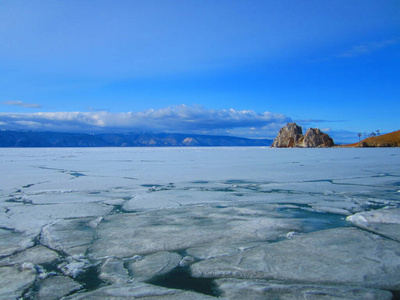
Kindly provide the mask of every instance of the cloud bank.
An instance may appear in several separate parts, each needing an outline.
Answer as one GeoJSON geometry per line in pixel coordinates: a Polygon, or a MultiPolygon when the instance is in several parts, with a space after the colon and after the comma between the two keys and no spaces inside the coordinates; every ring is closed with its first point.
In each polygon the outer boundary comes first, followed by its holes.
{"type": "Polygon", "coordinates": [[[26,108],[41,108],[42,106],[38,104],[31,103],[27,103],[22,101],[14,101],[10,100],[12,101],[5,101],[1,102],[2,105],[17,106],[23,107],[26,108]]]}
{"type": "Polygon", "coordinates": [[[116,113],[103,111],[99,112],[49,112],[27,113],[0,113],[0,129],[75,132],[102,132],[141,131],[166,132],[191,133],[253,137],[273,137],[279,128],[292,120],[284,115],[270,112],[258,113],[251,110],[238,110],[232,109],[210,110],[197,106],[178,105],[156,110],[152,109],[139,112],[122,112],[116,113]]]}

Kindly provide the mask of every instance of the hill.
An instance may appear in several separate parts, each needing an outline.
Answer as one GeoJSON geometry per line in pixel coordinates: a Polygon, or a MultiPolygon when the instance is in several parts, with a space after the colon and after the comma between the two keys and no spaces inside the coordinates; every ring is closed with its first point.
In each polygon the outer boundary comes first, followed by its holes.
{"type": "Polygon", "coordinates": [[[400,130],[386,134],[367,138],[357,143],[350,144],[346,145],[342,145],[341,147],[399,147],[400,145],[400,130]]]}
{"type": "Polygon", "coordinates": [[[100,133],[96,134],[74,133],[48,132],[14,131],[0,131],[0,147],[163,147],[204,146],[270,146],[273,140],[265,139],[254,139],[226,136],[196,135],[197,134],[163,133],[140,132],[126,133],[100,133]]]}

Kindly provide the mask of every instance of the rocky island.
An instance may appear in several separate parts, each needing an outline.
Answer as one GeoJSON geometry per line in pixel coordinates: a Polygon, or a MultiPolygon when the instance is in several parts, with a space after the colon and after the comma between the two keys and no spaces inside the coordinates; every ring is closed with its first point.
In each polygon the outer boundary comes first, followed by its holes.
{"type": "Polygon", "coordinates": [[[288,123],[285,127],[281,128],[271,147],[280,148],[295,148],[293,147],[302,148],[315,148],[330,147],[334,146],[333,140],[328,134],[324,133],[317,128],[309,128],[303,136],[303,132],[302,127],[293,122],[294,123],[288,123]]]}

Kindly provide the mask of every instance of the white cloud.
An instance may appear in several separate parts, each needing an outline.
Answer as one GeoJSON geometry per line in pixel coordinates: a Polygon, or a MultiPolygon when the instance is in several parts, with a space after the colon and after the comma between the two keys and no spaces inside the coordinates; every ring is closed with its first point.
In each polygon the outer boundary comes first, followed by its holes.
{"type": "Polygon", "coordinates": [[[0,103],[3,105],[18,106],[28,108],[41,108],[42,106],[38,104],[31,103],[27,103],[22,101],[15,101],[9,100],[11,101],[4,101],[0,103]]]}
{"type": "Polygon", "coordinates": [[[28,121],[15,121],[15,124],[21,125],[27,127],[32,128],[30,129],[36,128],[34,129],[39,128],[44,124],[38,123],[40,122],[28,121]]]}
{"type": "Polygon", "coordinates": [[[277,130],[291,120],[284,115],[269,112],[257,113],[251,110],[237,110],[233,109],[211,110],[198,106],[179,105],[156,110],[152,109],[139,112],[124,112],[116,113],[101,111],[103,112],[50,112],[28,113],[0,113],[0,122],[7,123],[6,129],[23,129],[65,131],[95,132],[104,131],[139,131],[172,132],[231,135],[258,137],[274,136],[277,130]]]}
{"type": "Polygon", "coordinates": [[[380,42],[370,43],[362,45],[353,46],[350,50],[346,51],[339,55],[337,56],[340,57],[347,58],[360,56],[363,55],[369,55],[373,52],[386,47],[400,43],[400,37],[392,39],[386,40],[380,42]]]}

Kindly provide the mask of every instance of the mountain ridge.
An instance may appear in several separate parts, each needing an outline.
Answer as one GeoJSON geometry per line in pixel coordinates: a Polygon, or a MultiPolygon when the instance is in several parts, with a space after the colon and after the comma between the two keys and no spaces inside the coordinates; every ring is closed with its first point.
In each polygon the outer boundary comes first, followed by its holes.
{"type": "Polygon", "coordinates": [[[225,136],[219,136],[195,134],[171,133],[135,132],[117,133],[96,133],[92,134],[88,133],[52,132],[30,131],[14,131],[4,130],[0,132],[0,147],[11,147],[15,148],[26,147],[178,147],[201,146],[270,146],[273,140],[267,139],[252,139],[239,137],[225,136]]]}

